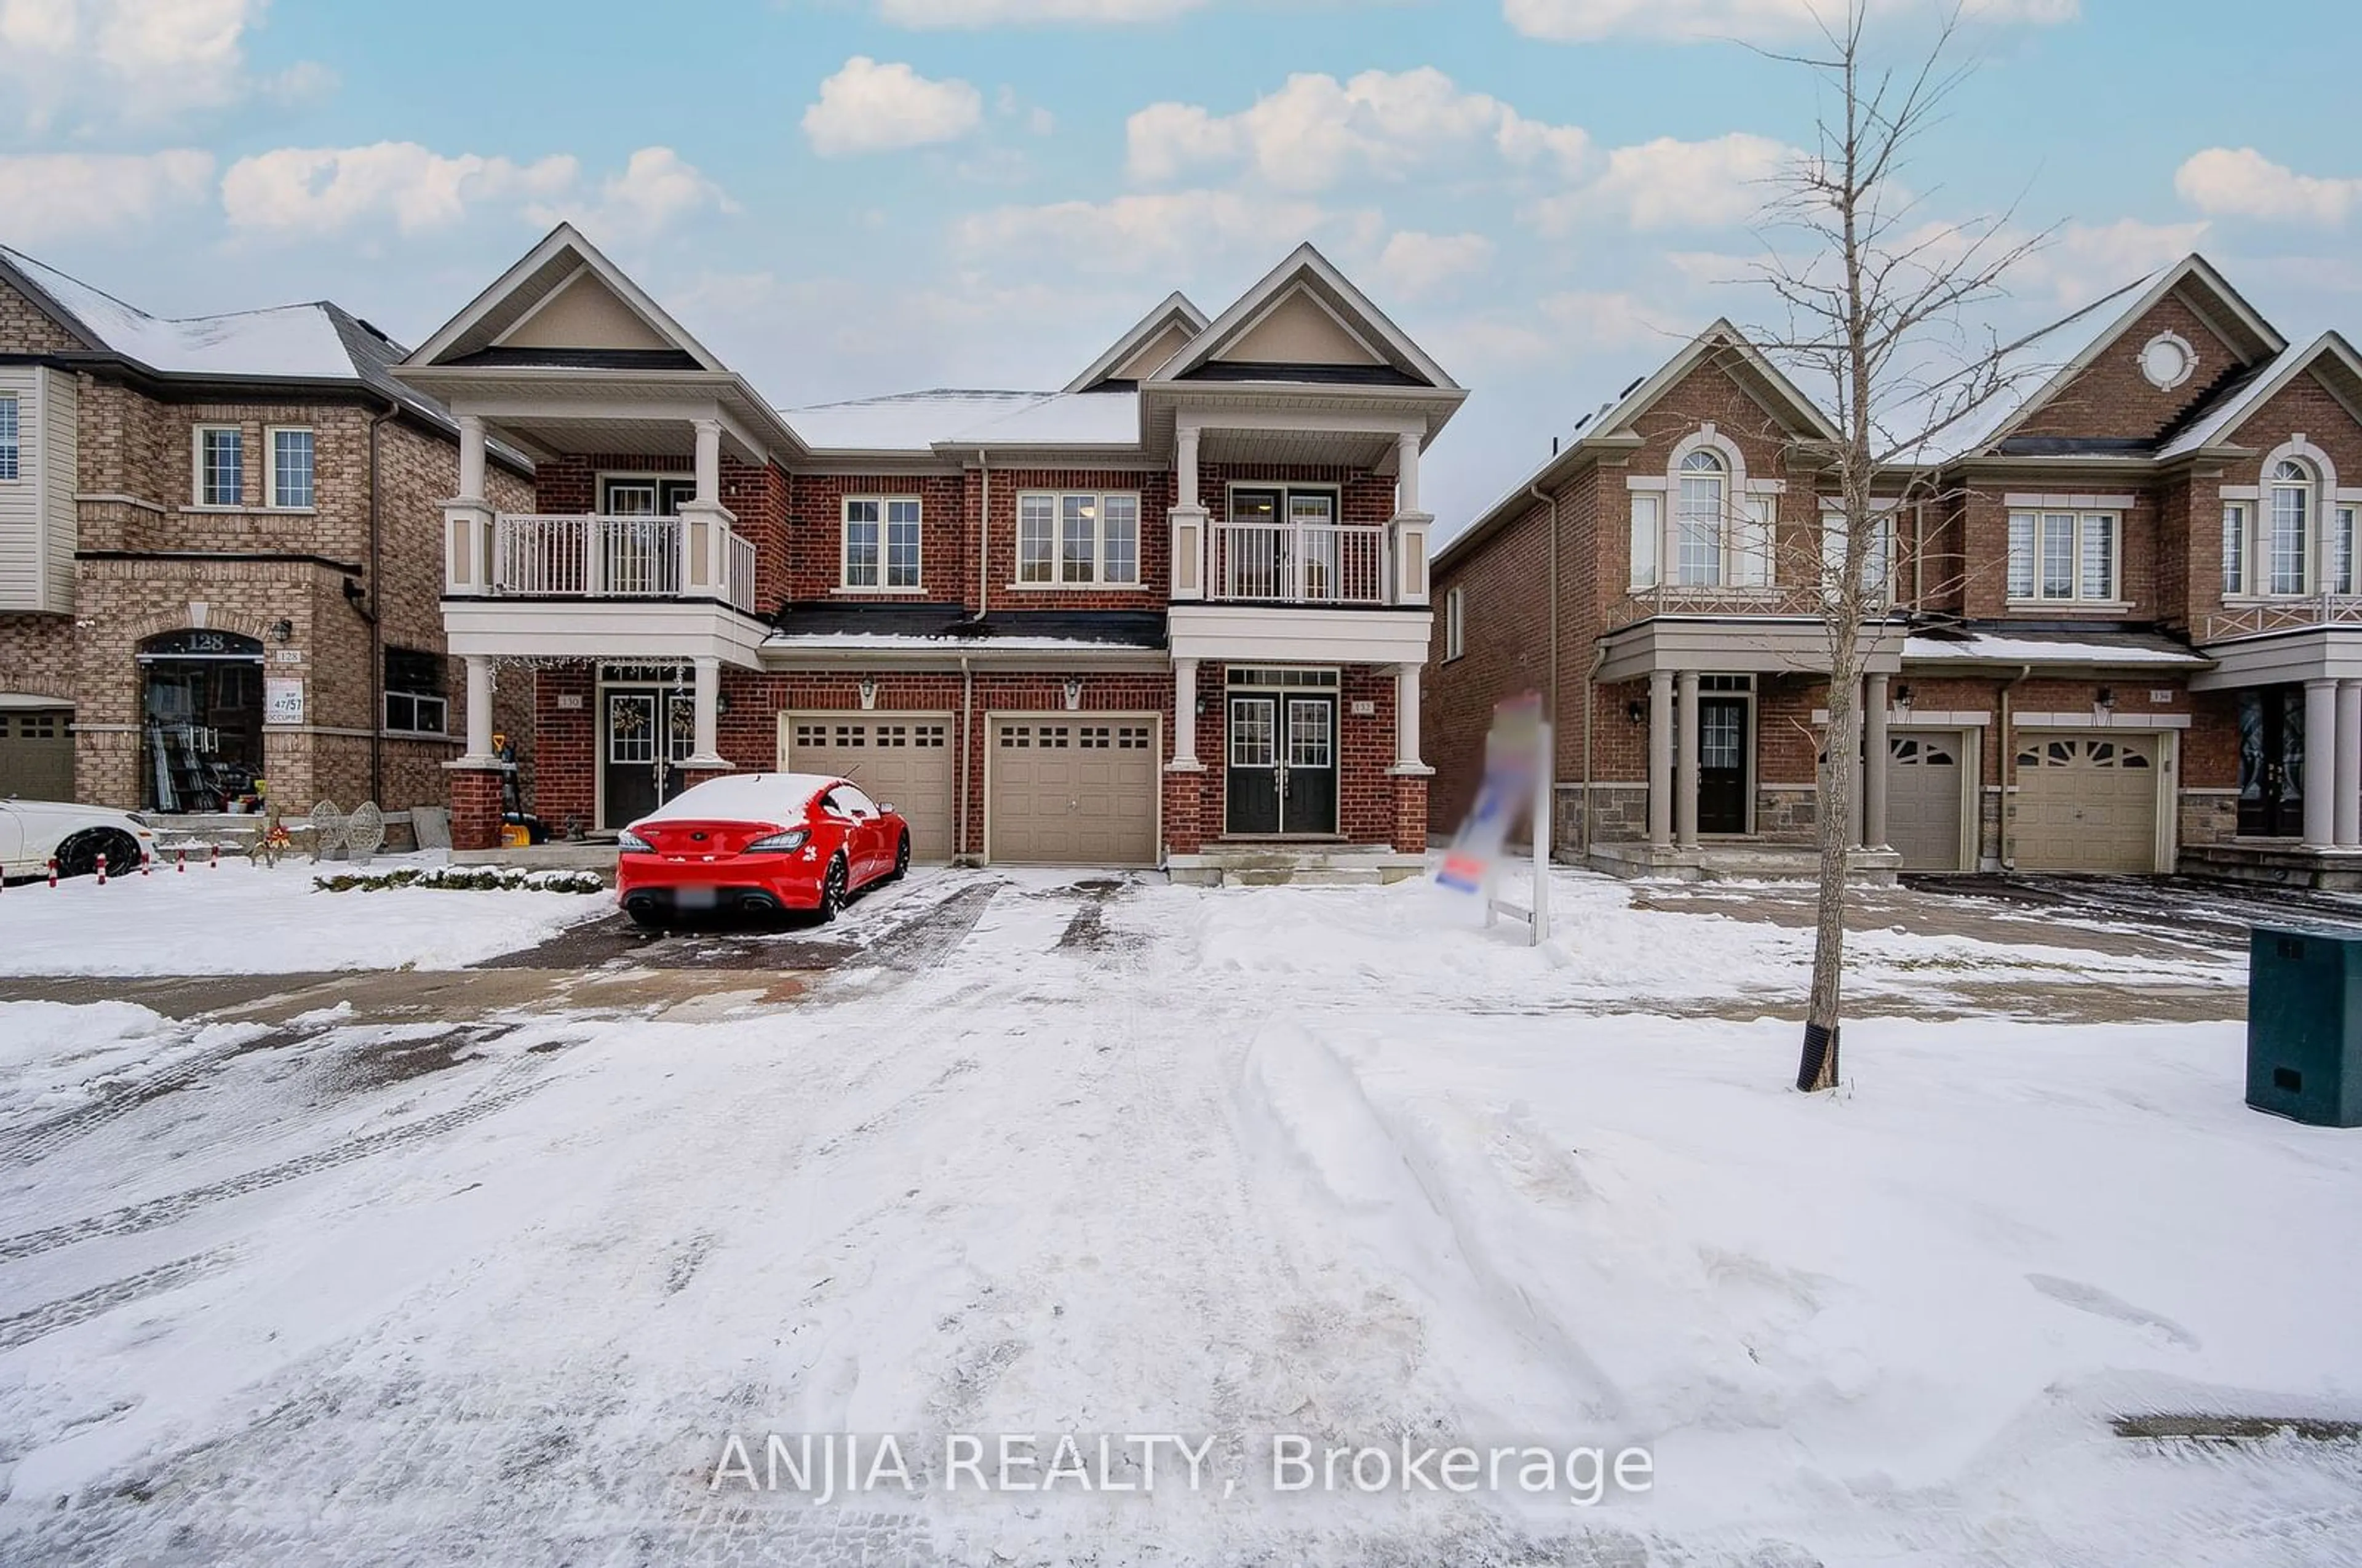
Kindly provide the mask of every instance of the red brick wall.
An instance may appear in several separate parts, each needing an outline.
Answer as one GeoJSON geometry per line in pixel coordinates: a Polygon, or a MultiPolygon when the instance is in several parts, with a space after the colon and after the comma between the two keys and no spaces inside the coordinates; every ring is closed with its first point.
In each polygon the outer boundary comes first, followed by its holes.
{"type": "Polygon", "coordinates": [[[2193,311],[2177,298],[2168,298],[2100,350],[2094,360],[2014,434],[2030,436],[2090,436],[2153,437],[2204,399],[2236,361],[2233,349],[2193,311]],[[2141,348],[2160,332],[2175,331],[2197,349],[2200,361],[2191,378],[2180,388],[2161,392],[2145,378],[2136,360],[2141,348]]]}
{"type": "MultiPolygon", "coordinates": [[[[990,475],[989,565],[988,579],[989,606],[995,611],[1109,609],[1159,610],[1168,602],[1170,581],[1170,536],[1168,513],[1174,502],[1175,482],[1170,471],[1061,469],[996,469],[990,475]],[[1017,584],[1017,523],[1019,496],[1029,491],[1137,491],[1141,497],[1140,582],[1136,588],[1083,589],[1017,584]]],[[[974,603],[975,557],[966,557],[968,586],[964,601],[974,603]]],[[[969,496],[967,515],[973,516],[977,498],[969,496]]]]}

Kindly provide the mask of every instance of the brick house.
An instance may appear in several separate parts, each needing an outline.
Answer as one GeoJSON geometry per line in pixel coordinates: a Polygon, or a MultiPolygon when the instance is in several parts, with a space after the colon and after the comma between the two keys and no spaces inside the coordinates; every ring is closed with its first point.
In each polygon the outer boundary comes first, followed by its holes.
{"type": "MultiPolygon", "coordinates": [[[[445,627],[481,712],[494,690],[532,690],[533,807],[551,825],[614,831],[693,782],[729,769],[844,773],[908,816],[921,859],[1154,866],[1214,880],[1244,864],[1305,857],[1403,876],[1425,846],[1427,771],[1417,751],[1418,684],[1430,637],[1418,458],[1466,394],[1316,250],[1305,246],[1216,317],[1172,295],[1058,392],[939,392],[776,410],[571,227],[558,227],[392,372],[455,411],[462,438],[458,487],[444,507],[445,627]],[[497,437],[535,457],[538,489],[530,511],[484,494],[482,450],[497,437]]],[[[455,834],[487,843],[497,782],[479,728],[454,772],[455,834]]]]}
{"type": "MultiPolygon", "coordinates": [[[[1862,871],[2201,872],[2327,886],[2362,885],[2362,597],[2353,578],[2362,456],[2362,362],[2336,333],[2293,348],[2201,257],[2100,300],[2008,357],[2009,394],[1944,430],[1910,474],[1913,499],[1883,518],[1875,568],[1892,612],[1872,634],[1856,839],[1862,871]]],[[[1432,573],[1440,603],[1423,753],[1436,766],[1435,825],[1456,823],[1474,790],[1491,705],[1537,690],[1558,716],[1559,853],[1619,872],[1693,877],[1807,869],[1828,663],[1820,619],[1826,481],[1804,458],[1826,417],[1731,326],[1720,322],[1609,405],[1440,551],[1432,573]]]]}
{"type": "MultiPolygon", "coordinates": [[[[436,510],[458,473],[458,429],[436,406],[385,373],[406,351],[345,310],[326,303],[184,320],[160,320],[24,255],[0,247],[0,793],[165,811],[216,808],[264,777],[281,803],[300,812],[320,798],[399,809],[444,800],[443,764],[457,755],[462,702],[445,682],[436,510]]],[[[529,464],[499,452],[488,483],[516,504],[530,499],[529,464]]]]}

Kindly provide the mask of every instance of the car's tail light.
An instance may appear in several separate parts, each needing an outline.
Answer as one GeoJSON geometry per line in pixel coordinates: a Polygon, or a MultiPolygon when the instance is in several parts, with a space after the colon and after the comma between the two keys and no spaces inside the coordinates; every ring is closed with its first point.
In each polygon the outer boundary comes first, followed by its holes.
{"type": "Polygon", "coordinates": [[[808,841],[810,833],[802,828],[781,832],[746,845],[744,853],[790,852],[802,848],[808,841]]]}
{"type": "Polygon", "coordinates": [[[619,851],[628,853],[654,853],[653,845],[638,834],[627,829],[619,833],[617,842],[619,851]]]}

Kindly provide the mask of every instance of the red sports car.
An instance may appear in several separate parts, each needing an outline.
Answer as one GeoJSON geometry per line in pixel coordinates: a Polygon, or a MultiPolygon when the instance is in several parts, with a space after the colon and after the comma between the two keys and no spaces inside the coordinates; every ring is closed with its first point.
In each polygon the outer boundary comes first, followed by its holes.
{"type": "Polygon", "coordinates": [[[630,917],[643,927],[659,927],[684,914],[726,910],[765,912],[808,911],[832,920],[852,892],[906,872],[912,848],[909,825],[891,805],[880,806],[848,779],[818,774],[756,774],[711,779],[682,792],[619,834],[618,900],[630,917]]]}

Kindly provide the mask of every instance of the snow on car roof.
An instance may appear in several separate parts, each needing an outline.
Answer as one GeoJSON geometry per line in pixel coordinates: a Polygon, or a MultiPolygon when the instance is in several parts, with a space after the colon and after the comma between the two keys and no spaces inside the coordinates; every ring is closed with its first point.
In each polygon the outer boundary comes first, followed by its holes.
{"type": "Polygon", "coordinates": [[[764,773],[727,776],[700,783],[672,798],[640,822],[698,820],[763,821],[798,819],[813,796],[842,780],[836,776],[796,773],[764,773]]]}

